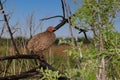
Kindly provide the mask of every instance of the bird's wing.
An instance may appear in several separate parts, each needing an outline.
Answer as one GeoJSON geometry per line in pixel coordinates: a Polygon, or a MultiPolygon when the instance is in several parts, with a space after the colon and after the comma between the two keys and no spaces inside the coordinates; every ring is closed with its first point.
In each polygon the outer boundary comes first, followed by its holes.
{"type": "Polygon", "coordinates": [[[55,39],[55,35],[50,33],[45,32],[43,33],[38,34],[31,39],[28,44],[28,49],[33,50],[33,52],[38,52],[42,51],[47,48],[53,43],[55,39]]]}

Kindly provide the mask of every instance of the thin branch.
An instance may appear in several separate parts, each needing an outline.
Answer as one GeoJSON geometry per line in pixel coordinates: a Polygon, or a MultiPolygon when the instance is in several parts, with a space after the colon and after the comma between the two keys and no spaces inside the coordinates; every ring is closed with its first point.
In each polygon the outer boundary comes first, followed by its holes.
{"type": "Polygon", "coordinates": [[[86,40],[89,41],[87,36],[86,32],[83,32],[84,35],[86,40]]]}
{"type": "Polygon", "coordinates": [[[59,15],[55,16],[54,16],[47,18],[40,19],[41,21],[51,19],[51,18],[55,18],[59,17],[63,19],[64,19],[64,17],[59,15]]]}
{"type": "Polygon", "coordinates": [[[64,4],[63,0],[61,0],[62,8],[64,19],[65,17],[65,13],[64,4]]]}
{"type": "Polygon", "coordinates": [[[0,40],[4,32],[5,26],[6,25],[3,25],[0,35],[0,40]]]}
{"type": "Polygon", "coordinates": [[[75,16],[75,14],[72,14],[70,17],[66,18],[65,18],[60,22],[62,23],[60,23],[56,26],[55,27],[55,31],[56,31],[64,25],[64,24],[68,23],[68,19],[71,19],[72,16],[75,16]]]}
{"type": "Polygon", "coordinates": [[[75,45],[76,41],[75,41],[72,28],[72,23],[70,18],[69,20],[68,16],[69,18],[69,14],[71,16],[72,15],[70,10],[69,3],[64,0],[65,7],[66,13],[67,18],[68,18],[69,28],[70,33],[71,37],[71,39],[73,47],[77,46],[75,45]]]}
{"type": "MultiPolygon", "coordinates": [[[[13,36],[10,26],[8,21],[7,16],[5,13],[2,2],[1,1],[1,0],[0,1],[0,6],[2,10],[1,11],[2,14],[5,22],[6,26],[8,29],[12,42],[12,43],[17,55],[19,55],[19,51],[18,50],[15,42],[13,36]]],[[[5,76],[9,68],[11,63],[12,63],[12,60],[10,60],[8,64],[7,63],[6,68],[4,72],[5,72],[4,75],[5,76]]],[[[5,2],[6,2],[6,1],[5,0],[5,2]]]]}
{"type": "MultiPolygon", "coordinates": [[[[66,18],[65,18],[60,22],[62,23],[60,23],[56,26],[55,27],[55,31],[56,31],[60,28],[65,24],[68,23],[68,19],[71,19],[72,16],[75,16],[75,14],[72,14],[70,17],[66,18]]],[[[86,34],[87,30],[78,28],[76,25],[74,28],[80,31],[79,33],[83,32],[84,35],[86,40],[88,40],[87,35],[86,34]]]]}
{"type": "Polygon", "coordinates": [[[62,23],[59,23],[56,27],[55,25],[55,30],[54,31],[58,30],[60,28],[66,23],[68,22],[68,19],[64,19],[60,22],[62,23]]]}
{"type": "Polygon", "coordinates": [[[68,4],[67,8],[71,17],[72,13],[70,9],[70,6],[67,0],[67,6],[68,4]]]}
{"type": "Polygon", "coordinates": [[[0,0],[0,4],[2,11],[2,15],[3,13],[4,20],[9,32],[13,45],[14,48],[16,52],[16,54],[19,54],[19,52],[17,48],[16,44],[13,37],[12,32],[10,28],[10,26],[6,15],[4,11],[3,4],[2,6],[1,0],[0,0]]]}

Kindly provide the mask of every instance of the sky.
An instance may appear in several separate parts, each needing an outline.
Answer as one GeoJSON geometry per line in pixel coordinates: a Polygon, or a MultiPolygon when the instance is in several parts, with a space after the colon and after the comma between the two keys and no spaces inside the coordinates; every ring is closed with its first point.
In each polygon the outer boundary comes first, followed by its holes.
{"type": "MultiPolygon", "coordinates": [[[[19,28],[20,26],[21,30],[20,34],[24,36],[25,35],[29,36],[29,31],[28,26],[26,22],[27,22],[27,20],[32,13],[34,13],[34,16],[35,24],[38,25],[40,24],[40,26],[36,27],[38,29],[35,29],[35,33],[32,35],[34,35],[41,32],[45,31],[47,27],[51,26],[55,26],[60,23],[62,19],[60,18],[55,18],[44,21],[42,21],[42,24],[40,20],[40,19],[49,17],[58,15],[62,15],[62,13],[61,0],[35,0],[37,1],[33,0],[8,0],[6,6],[6,11],[10,12],[10,10],[13,11],[12,18],[11,16],[10,24],[13,25],[17,23],[18,21],[19,25],[19,28]]],[[[54,33],[57,35],[55,36],[60,37],[70,37],[71,35],[70,36],[69,26],[70,25],[66,24],[54,33]]],[[[80,2],[79,4],[75,4],[74,5],[73,0],[69,0],[69,3],[72,13],[74,13],[76,9],[80,6],[80,2]]],[[[74,36],[79,36],[77,30],[73,29],[74,36]]],[[[15,35],[19,35],[19,33],[15,33],[15,35]]],[[[7,34],[6,36],[8,36],[7,34]]]]}
{"type": "MultiPolygon", "coordinates": [[[[32,13],[34,14],[34,21],[36,26],[34,30],[36,32],[32,35],[34,35],[41,32],[45,31],[47,27],[51,26],[55,26],[61,22],[61,19],[60,18],[56,18],[45,21],[42,21],[41,23],[40,19],[49,17],[58,15],[62,15],[62,13],[61,0],[8,0],[6,4],[5,9],[6,13],[13,12],[12,16],[10,20],[10,25],[12,26],[16,24],[16,23],[20,24],[17,26],[21,29],[17,30],[19,31],[19,33],[15,33],[15,35],[21,35],[27,37],[25,36],[29,37],[29,28],[27,24],[27,21],[32,13]]],[[[55,32],[56,36],[59,37],[70,37],[69,25],[67,24],[64,25],[64,26],[55,32]]],[[[74,5],[73,0],[67,0],[65,1],[69,1],[70,8],[73,14],[77,8],[81,6],[82,3],[81,0],[78,0],[79,3],[74,5]]],[[[80,37],[84,35],[82,34],[78,34],[78,31],[74,29],[73,28],[73,32],[75,37],[78,36],[80,37]]],[[[86,34],[89,36],[93,35],[89,32],[86,34]]],[[[119,26],[119,25],[117,22],[115,26],[119,26]]],[[[119,27],[116,27],[119,31],[120,29],[119,27]]],[[[8,37],[8,35],[4,35],[7,37],[8,37]]]]}

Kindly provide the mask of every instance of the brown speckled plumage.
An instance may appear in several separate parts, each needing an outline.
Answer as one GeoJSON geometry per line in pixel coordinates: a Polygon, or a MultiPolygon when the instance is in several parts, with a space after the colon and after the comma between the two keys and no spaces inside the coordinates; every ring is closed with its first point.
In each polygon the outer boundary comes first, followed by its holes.
{"type": "Polygon", "coordinates": [[[54,27],[48,27],[48,28],[45,32],[41,33],[38,34],[33,37],[28,43],[27,47],[29,51],[34,53],[37,54],[48,48],[54,43],[55,39],[55,35],[53,31],[54,29],[54,27]]]}

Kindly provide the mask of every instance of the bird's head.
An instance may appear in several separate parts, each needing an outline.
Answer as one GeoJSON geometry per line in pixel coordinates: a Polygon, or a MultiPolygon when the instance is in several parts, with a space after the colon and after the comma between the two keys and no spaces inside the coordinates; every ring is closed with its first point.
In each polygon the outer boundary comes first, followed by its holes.
{"type": "Polygon", "coordinates": [[[55,30],[55,28],[51,26],[47,28],[47,31],[52,32],[56,31],[55,30]]]}

